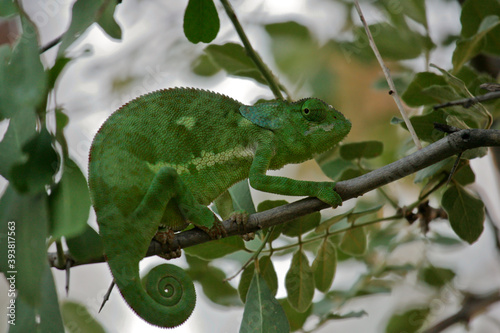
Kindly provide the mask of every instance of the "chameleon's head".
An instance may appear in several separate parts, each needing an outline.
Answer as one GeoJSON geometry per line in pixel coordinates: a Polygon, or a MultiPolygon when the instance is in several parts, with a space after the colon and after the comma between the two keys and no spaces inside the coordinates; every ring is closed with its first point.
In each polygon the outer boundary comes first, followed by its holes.
{"type": "Polygon", "coordinates": [[[343,114],[321,100],[316,98],[308,98],[294,102],[296,113],[300,110],[300,116],[297,114],[293,118],[296,128],[301,131],[305,140],[308,141],[315,153],[327,150],[343,139],[349,132],[351,128],[351,124],[349,120],[345,118],[343,114]]]}

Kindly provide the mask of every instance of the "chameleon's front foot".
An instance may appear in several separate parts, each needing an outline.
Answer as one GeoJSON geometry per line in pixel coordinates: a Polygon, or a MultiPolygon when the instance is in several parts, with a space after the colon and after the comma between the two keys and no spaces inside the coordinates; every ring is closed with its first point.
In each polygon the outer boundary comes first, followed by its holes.
{"type": "Polygon", "coordinates": [[[321,183],[321,187],[320,187],[318,192],[316,195],[317,198],[331,206],[333,208],[335,208],[342,205],[342,199],[338,193],[334,190],[335,184],[336,183],[328,182],[323,182],[325,183],[321,183]]]}
{"type": "Polygon", "coordinates": [[[174,250],[172,249],[171,248],[175,234],[173,230],[169,229],[163,229],[165,230],[160,230],[155,234],[154,239],[164,245],[168,245],[170,251],[159,254],[158,256],[168,260],[177,258],[181,257],[182,253],[180,248],[174,250]]]}
{"type": "Polygon", "coordinates": [[[231,214],[229,218],[232,222],[236,222],[238,226],[238,230],[245,233],[240,235],[243,239],[243,240],[248,241],[252,240],[255,238],[255,234],[256,233],[252,232],[247,233],[246,230],[246,225],[248,221],[249,214],[245,211],[241,210],[240,211],[236,211],[231,214]]]}

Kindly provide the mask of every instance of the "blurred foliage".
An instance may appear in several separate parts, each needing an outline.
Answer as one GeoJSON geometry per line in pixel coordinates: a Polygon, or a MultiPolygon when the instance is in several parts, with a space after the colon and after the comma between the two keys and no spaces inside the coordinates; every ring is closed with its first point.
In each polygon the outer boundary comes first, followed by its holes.
{"type": "MultiPolygon", "coordinates": [[[[236,236],[187,248],[188,272],[210,301],[221,306],[245,306],[240,330],[253,332],[315,330],[331,321],[364,317],[364,310],[346,312],[343,307],[348,301],[390,293],[405,276],[416,273],[418,286],[428,286],[436,296],[445,288],[452,288],[458,294],[463,293],[453,286],[457,273],[452,268],[434,266],[426,255],[417,262],[392,265],[388,259],[391,253],[404,245],[423,241],[453,250],[475,242],[482,233],[485,214],[484,203],[466,186],[476,179],[468,160],[486,155],[486,149],[478,149],[463,154],[449,187],[444,187],[455,159],[444,160],[418,172],[412,183],[401,181],[420,192],[411,205],[400,208],[398,199],[406,188],[380,189],[372,196],[360,199],[352,209],[325,218],[316,213],[258,233],[254,241],[246,243],[236,236]],[[366,269],[348,289],[337,288],[334,275],[347,262],[361,263],[366,269]],[[432,212],[439,210],[428,205],[429,197],[440,203],[457,237],[441,235],[433,226],[443,215],[424,215],[420,210],[425,207],[432,212]],[[237,288],[225,282],[226,275],[218,266],[220,258],[245,264],[237,288]],[[275,299],[279,284],[273,260],[280,256],[291,260],[285,278],[286,298],[275,299]],[[407,223],[418,219],[425,233],[407,223]]],[[[55,242],[62,249],[64,244],[75,260],[90,261],[103,255],[99,235],[87,223],[91,204],[84,174],[70,156],[64,130],[70,119],[63,105],[56,105],[54,126],[49,126],[48,98],[55,92],[66,67],[77,60],[66,51],[92,26],[97,24],[109,38],[121,40],[122,30],[114,15],[121,1],[79,0],[73,4],[70,25],[58,43],[58,50],[52,66],[42,64],[36,27],[16,2],[0,1],[0,17],[20,18],[22,33],[13,45],[0,45],[0,120],[9,123],[0,143],[0,175],[9,182],[0,199],[0,269],[7,278],[16,272],[16,326],[10,326],[10,332],[62,332],[65,326],[68,331],[97,332],[104,330],[83,305],[71,302],[58,303],[52,273],[47,264],[47,245],[55,242]],[[13,235],[16,240],[14,262],[9,251],[13,235]]],[[[271,22],[253,21],[269,39],[271,59],[265,59],[275,66],[276,75],[296,91],[306,91],[335,105],[349,116],[354,125],[349,140],[356,139],[320,156],[316,160],[325,174],[333,180],[343,180],[362,175],[413,150],[404,124],[396,114],[363,28],[356,22],[351,0],[336,0],[346,14],[341,36],[321,41],[310,27],[296,20],[271,22]]],[[[420,139],[430,144],[446,136],[433,127],[435,122],[462,128],[489,128],[499,113],[499,99],[468,107],[456,106],[434,110],[433,105],[485,93],[479,85],[497,80],[494,73],[479,72],[470,62],[480,55],[498,60],[500,53],[500,3],[496,0],[467,0],[462,3],[460,33],[438,40],[431,39],[426,2],[422,0],[395,1],[377,0],[369,3],[380,12],[379,22],[369,25],[382,57],[388,62],[403,101],[414,110],[411,121],[420,139]],[[443,69],[429,63],[432,53],[449,45],[454,46],[449,69],[443,69]],[[407,60],[417,60],[425,62],[425,71],[415,72],[407,60]]],[[[248,79],[265,86],[269,83],[241,44],[233,42],[208,44],[191,65],[192,72],[203,77],[211,77],[224,71],[227,75],[248,79]]],[[[221,9],[210,0],[189,0],[184,17],[184,34],[191,43],[211,43],[219,33],[221,9]]],[[[414,332],[425,326],[433,309],[407,300],[404,312],[398,311],[391,315],[385,326],[385,332],[414,332]]],[[[246,180],[230,189],[235,209],[256,212],[246,180]]],[[[257,210],[262,211],[287,203],[281,200],[260,202],[257,210]]]]}

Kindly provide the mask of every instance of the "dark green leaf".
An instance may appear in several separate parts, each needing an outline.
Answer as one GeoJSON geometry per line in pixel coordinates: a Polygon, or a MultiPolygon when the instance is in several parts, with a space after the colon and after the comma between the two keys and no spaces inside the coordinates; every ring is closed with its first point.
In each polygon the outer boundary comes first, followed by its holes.
{"type": "MultiPolygon", "coordinates": [[[[460,20],[462,25],[461,37],[468,38],[477,33],[482,22],[487,16],[500,13],[500,3],[496,0],[483,0],[479,1],[475,0],[468,0],[462,5],[461,16],[460,20]]],[[[487,34],[486,38],[487,42],[484,47],[484,52],[500,55],[500,26],[497,26],[487,34]]]]}
{"type": "Polygon", "coordinates": [[[17,114],[10,119],[9,126],[0,144],[0,174],[8,180],[12,180],[11,170],[14,165],[23,163],[28,160],[28,155],[23,152],[23,146],[31,139],[38,134],[36,132],[36,117],[34,112],[24,114],[17,114]]]}
{"type": "Polygon", "coordinates": [[[10,271],[15,271],[16,287],[19,291],[19,295],[28,305],[35,306],[40,304],[42,297],[42,277],[47,264],[46,251],[46,240],[48,228],[47,198],[44,192],[33,195],[21,195],[14,190],[13,186],[9,184],[0,201],[0,268],[6,275],[10,271]],[[15,263],[7,262],[8,256],[8,248],[12,249],[15,245],[15,263]]]}
{"type": "Polygon", "coordinates": [[[251,78],[262,84],[267,85],[267,81],[264,78],[261,73],[247,55],[245,50],[241,45],[233,43],[227,43],[223,45],[210,45],[205,48],[205,51],[217,65],[225,70],[230,75],[251,78]]]}
{"type": "Polygon", "coordinates": [[[87,225],[83,232],[78,235],[66,239],[66,243],[70,252],[74,259],[81,261],[86,261],[88,260],[102,257],[103,253],[103,248],[100,236],[95,230],[88,225],[87,225]]]}
{"type": "Polygon", "coordinates": [[[228,189],[233,202],[233,207],[235,211],[243,210],[249,214],[253,214],[256,212],[254,203],[253,202],[248,182],[248,178],[237,183],[228,189]]]}
{"type": "Polygon", "coordinates": [[[113,19],[111,12],[116,3],[115,1],[93,0],[77,0],[72,7],[72,16],[70,26],[63,36],[58,51],[58,57],[62,57],[67,48],[83,34],[94,22],[98,22],[102,26],[105,31],[110,33],[110,37],[116,38],[120,37],[119,25],[118,27],[116,23],[110,23],[113,19]],[[103,14],[106,17],[102,18],[103,14]]]}
{"type": "Polygon", "coordinates": [[[500,24],[499,16],[490,15],[485,17],[481,23],[476,34],[466,39],[459,40],[457,43],[457,46],[453,54],[452,60],[454,72],[459,71],[462,66],[468,61],[478,54],[485,47],[486,43],[486,35],[496,27],[500,24]]]}
{"type": "MultiPolygon", "coordinates": [[[[195,274],[190,274],[193,280],[197,280],[202,286],[204,294],[214,303],[225,306],[240,306],[241,304],[237,290],[231,286],[228,282],[225,281],[226,277],[225,273],[218,268],[208,265],[203,272],[198,272],[195,274]]],[[[187,272],[190,273],[189,269],[187,272]]]]}
{"type": "Polygon", "coordinates": [[[325,175],[334,180],[337,180],[345,169],[356,167],[352,161],[348,161],[340,158],[337,159],[333,160],[326,163],[320,166],[325,175]]]}
{"type": "Polygon", "coordinates": [[[45,264],[41,280],[41,299],[39,304],[34,305],[27,303],[24,299],[20,297],[16,299],[16,307],[15,312],[16,316],[15,325],[10,326],[9,333],[40,332],[64,332],[63,322],[61,316],[57,294],[52,273],[47,264],[45,264]]]}
{"type": "Polygon", "coordinates": [[[114,15],[116,7],[121,0],[110,0],[108,1],[104,1],[99,11],[99,16],[96,21],[102,28],[106,32],[109,37],[116,39],[121,39],[122,35],[122,32],[120,27],[114,19],[114,15]]]}
{"type": "Polygon", "coordinates": [[[388,333],[402,333],[400,332],[412,333],[417,332],[422,326],[425,322],[427,317],[430,312],[430,308],[419,308],[410,310],[402,314],[396,314],[391,317],[386,327],[385,332],[388,333]]]}
{"type": "Polygon", "coordinates": [[[273,332],[281,332],[285,333],[290,332],[290,328],[287,317],[283,309],[271,292],[264,279],[259,274],[255,273],[251,283],[245,305],[242,322],[240,328],[240,333],[249,333],[258,332],[262,333],[273,332]]]}
{"type": "Polygon", "coordinates": [[[15,1],[7,0],[1,0],[0,3],[0,17],[4,17],[5,18],[13,15],[17,13],[18,11],[17,7],[14,2],[15,1]]]}
{"type": "Polygon", "coordinates": [[[475,182],[475,175],[468,163],[460,168],[459,169],[455,174],[453,177],[454,180],[460,184],[464,186],[475,182]]]}
{"type": "MultiPolygon", "coordinates": [[[[273,265],[272,261],[269,256],[265,256],[259,259],[259,266],[260,274],[264,279],[266,283],[269,288],[272,295],[275,296],[278,288],[278,284],[277,275],[273,265]]],[[[254,275],[255,268],[255,264],[251,264],[243,271],[238,288],[239,295],[242,302],[245,302],[247,295],[248,290],[251,281],[254,275]]]]}
{"type": "Polygon", "coordinates": [[[450,269],[438,267],[430,266],[422,269],[419,273],[419,280],[423,281],[429,285],[435,287],[439,288],[443,287],[446,283],[450,282],[455,276],[455,272],[450,269]]]}
{"type": "Polygon", "coordinates": [[[460,238],[470,243],[475,242],[481,234],[484,228],[483,224],[485,216],[484,206],[483,202],[472,195],[460,185],[451,185],[442,196],[442,205],[448,215],[451,227],[460,238]]]}
{"type": "Polygon", "coordinates": [[[215,64],[207,54],[201,54],[199,57],[194,60],[191,64],[191,68],[194,73],[201,76],[212,76],[219,72],[222,69],[216,64],[215,64]]]}
{"type": "Polygon", "coordinates": [[[10,57],[10,62],[5,61],[9,58],[9,52],[5,47],[1,49],[0,58],[1,62],[0,77],[0,119],[13,117],[16,113],[20,113],[24,116],[30,116],[37,106],[45,100],[47,88],[47,75],[40,60],[39,54],[36,28],[32,25],[30,21],[23,17],[22,24],[23,34],[18,41],[10,57]]]}
{"type": "Polygon", "coordinates": [[[360,142],[344,144],[340,147],[340,154],[342,158],[346,160],[350,160],[364,158],[373,158],[381,155],[383,151],[383,143],[379,141],[363,141],[365,142],[360,142]]]}
{"type": "Polygon", "coordinates": [[[307,310],[311,304],[315,289],[313,273],[309,265],[308,260],[304,253],[301,251],[297,251],[294,255],[292,259],[291,265],[285,277],[285,286],[287,291],[289,304],[299,312],[303,312],[307,310]]]}
{"type": "Polygon", "coordinates": [[[84,333],[105,333],[106,331],[98,321],[92,316],[84,305],[74,302],[66,301],[61,304],[61,309],[62,315],[65,325],[68,329],[69,332],[76,332],[76,331],[84,333]]]}
{"type": "Polygon", "coordinates": [[[62,57],[57,58],[55,63],[52,67],[48,72],[48,90],[50,90],[54,88],[57,80],[65,67],[65,66],[73,59],[62,56],[62,57]]]}
{"type": "Polygon", "coordinates": [[[234,236],[200,244],[195,246],[184,249],[186,253],[203,259],[210,260],[222,257],[228,254],[244,249],[245,247],[244,243],[241,237],[234,236]]]}
{"type": "Polygon", "coordinates": [[[334,277],[337,263],[336,252],[335,248],[329,239],[325,238],[321,244],[319,248],[315,259],[312,264],[312,271],[314,272],[315,284],[317,289],[323,292],[327,292],[330,288],[332,284],[334,277]]]}
{"type": "Polygon", "coordinates": [[[417,107],[422,105],[426,105],[436,103],[436,99],[422,93],[424,89],[433,86],[443,86],[447,84],[443,77],[433,73],[429,72],[421,72],[416,74],[414,78],[407,88],[401,96],[405,103],[413,107],[417,107]]]}
{"type": "Polygon", "coordinates": [[[46,186],[52,183],[52,179],[58,168],[58,157],[52,145],[53,139],[45,127],[41,132],[28,141],[23,147],[22,151],[29,156],[25,163],[14,165],[11,170],[11,182],[19,192],[33,192],[44,191],[46,186]]]}
{"type": "MultiPolygon", "coordinates": [[[[447,124],[446,115],[443,110],[438,109],[424,115],[411,117],[410,120],[418,137],[422,140],[428,142],[434,142],[444,137],[444,133],[434,128],[434,123],[447,124]]],[[[402,127],[406,129],[406,125],[402,123],[402,127]]]]}
{"type": "Polygon", "coordinates": [[[68,158],[65,163],[61,180],[53,190],[49,197],[49,204],[51,220],[51,235],[55,238],[59,238],[63,236],[70,237],[80,234],[86,228],[91,204],[89,194],[85,177],[78,166],[72,160],[68,158]]]}
{"type": "Polygon", "coordinates": [[[318,211],[304,216],[300,217],[288,222],[283,225],[282,233],[290,237],[297,237],[317,227],[321,219],[321,215],[318,211]]]}
{"type": "Polygon", "coordinates": [[[213,0],[189,0],[185,13],[184,20],[184,33],[189,41],[195,44],[201,42],[206,43],[210,43],[217,35],[220,27],[220,23],[217,11],[214,4],[213,0]]]}

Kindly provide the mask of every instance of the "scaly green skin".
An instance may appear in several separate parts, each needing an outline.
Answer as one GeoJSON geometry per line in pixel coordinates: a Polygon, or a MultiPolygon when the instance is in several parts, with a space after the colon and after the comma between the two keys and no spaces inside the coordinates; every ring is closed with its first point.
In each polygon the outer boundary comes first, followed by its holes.
{"type": "MultiPolygon", "coordinates": [[[[89,161],[89,185],[107,260],[117,285],[126,301],[138,315],[152,324],[163,327],[175,327],[187,320],[193,310],[195,302],[194,290],[183,297],[177,297],[178,304],[171,308],[160,275],[169,274],[164,267],[151,278],[144,289],[139,277],[139,262],[145,255],[151,240],[161,226],[173,231],[183,230],[188,222],[207,231],[214,230],[214,214],[206,207],[238,181],[249,178],[251,186],[259,190],[286,195],[316,197],[334,207],[342,203],[334,188],[334,183],[301,181],[266,175],[267,170],[280,168],[287,164],[304,162],[316,154],[330,149],[349,133],[351,125],[342,114],[318,99],[310,98],[295,102],[275,101],[246,106],[228,97],[212,92],[188,88],[175,88],[154,92],[137,98],[116,111],[103,125],[93,141],[89,161]]],[[[193,285],[185,273],[178,281],[193,285]]],[[[173,272],[174,277],[181,273],[173,272]]]]}

